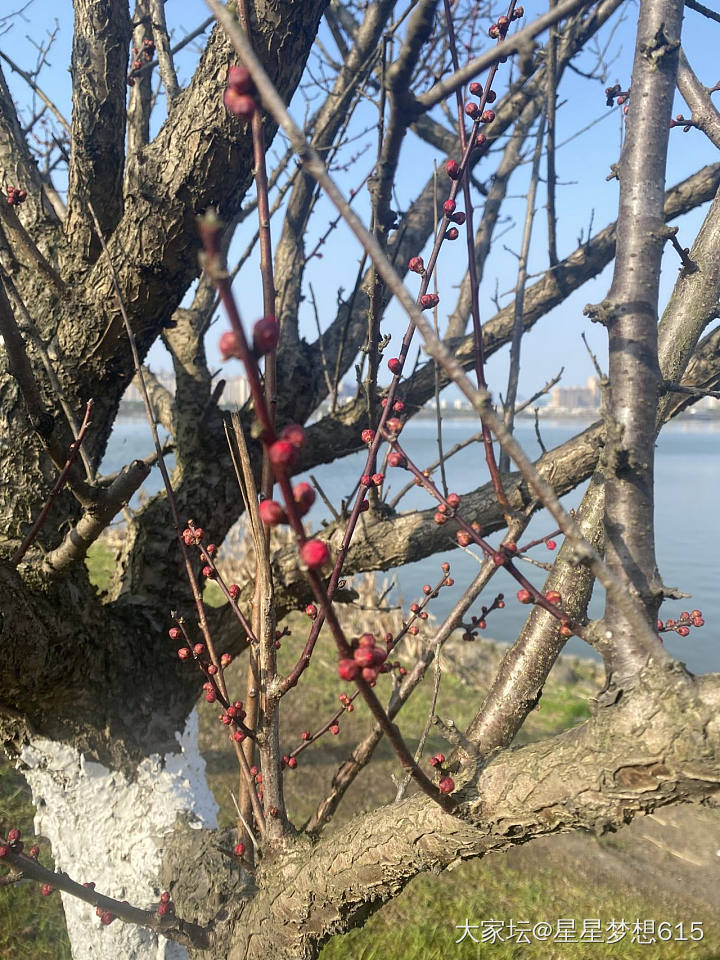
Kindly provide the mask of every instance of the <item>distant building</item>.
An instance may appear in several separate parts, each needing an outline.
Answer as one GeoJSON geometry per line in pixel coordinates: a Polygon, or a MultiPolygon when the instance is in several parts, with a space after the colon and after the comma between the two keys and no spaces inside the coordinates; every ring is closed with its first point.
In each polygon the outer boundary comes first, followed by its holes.
{"type": "Polygon", "coordinates": [[[691,415],[709,413],[716,414],[720,409],[720,398],[706,396],[702,398],[688,408],[687,412],[691,415]]]}
{"type": "MultiPolygon", "coordinates": [[[[249,397],[249,388],[247,379],[243,376],[227,377],[220,401],[220,406],[226,406],[239,407],[246,403],[249,397]]],[[[173,373],[161,370],[157,372],[153,371],[156,379],[174,396],[175,392],[175,378],[173,373]]],[[[129,402],[138,402],[143,400],[134,380],[128,387],[122,400],[129,402]]],[[[217,381],[220,377],[213,380],[213,387],[217,381]]]]}
{"type": "Polygon", "coordinates": [[[246,377],[237,377],[227,378],[220,400],[220,406],[243,406],[249,397],[249,386],[246,377]]]}
{"type": "Polygon", "coordinates": [[[601,393],[599,381],[596,376],[589,376],[585,386],[557,387],[552,390],[550,403],[547,408],[548,413],[561,411],[592,410],[598,410],[601,402],[601,393]]]}

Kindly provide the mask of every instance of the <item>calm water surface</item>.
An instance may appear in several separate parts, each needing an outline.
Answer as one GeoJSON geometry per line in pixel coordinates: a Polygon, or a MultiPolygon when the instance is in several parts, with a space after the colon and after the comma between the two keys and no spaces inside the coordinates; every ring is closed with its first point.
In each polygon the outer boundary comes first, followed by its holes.
{"type": "MultiPolygon", "coordinates": [[[[715,549],[717,496],[720,474],[720,423],[685,421],[672,424],[664,428],[657,446],[656,475],[657,561],[665,583],[693,595],[687,601],[666,601],[661,612],[662,619],[678,615],[684,609],[701,608],[707,625],[683,639],[674,634],[664,634],[667,648],[694,672],[720,671],[720,596],[715,581],[720,571],[715,549]]],[[[147,455],[151,448],[149,429],[143,421],[118,421],[102,466],[103,473],[113,471],[135,457],[147,455]]],[[[523,624],[528,609],[514,601],[516,582],[501,570],[490,584],[490,598],[502,590],[508,599],[507,607],[489,618],[487,634],[502,642],[512,642],[523,624]]],[[[481,446],[473,445],[451,459],[447,466],[449,488],[461,494],[487,481],[487,471],[481,446]]],[[[313,472],[333,503],[338,504],[351,490],[364,461],[362,453],[316,468],[313,472]]],[[[456,586],[442,591],[431,609],[439,619],[448,612],[478,568],[477,561],[460,550],[447,550],[456,586]]],[[[418,465],[425,466],[437,459],[435,422],[414,420],[403,431],[403,444],[418,465]]],[[[406,566],[395,572],[406,606],[413,602],[421,585],[438,580],[443,556],[439,555],[406,566]]],[[[561,421],[542,424],[542,437],[548,449],[570,438],[585,425],[561,421]]],[[[444,443],[447,450],[477,428],[470,421],[447,420],[444,424],[444,443]]],[[[528,454],[536,458],[539,452],[532,425],[524,422],[517,427],[517,436],[528,454]]],[[[553,526],[541,513],[532,520],[524,540],[544,536],[553,526]]],[[[427,496],[415,487],[401,502],[400,508],[429,507],[427,496]]],[[[389,470],[390,498],[407,481],[406,471],[389,470]]],[[[162,486],[158,469],[154,468],[144,488],[152,494],[162,486]]],[[[310,512],[308,520],[318,525],[328,513],[320,502],[310,512]]],[[[590,610],[592,617],[602,614],[602,591],[595,591],[590,610]]],[[[566,508],[579,505],[584,487],[563,498],[566,508]]],[[[566,647],[571,652],[586,655],[589,649],[576,637],[566,647]]],[[[532,552],[539,560],[547,560],[552,555],[542,546],[532,552]]],[[[528,566],[534,583],[541,586],[543,572],[528,566]]],[[[477,605],[490,600],[481,596],[477,605]]],[[[490,539],[498,542],[500,532],[490,539]]]]}

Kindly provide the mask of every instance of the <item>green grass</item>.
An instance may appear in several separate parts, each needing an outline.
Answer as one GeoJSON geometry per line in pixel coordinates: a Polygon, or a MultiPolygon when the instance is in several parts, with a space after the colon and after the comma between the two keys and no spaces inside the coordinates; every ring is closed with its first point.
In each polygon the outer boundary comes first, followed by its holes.
{"type": "Polygon", "coordinates": [[[90,581],[99,593],[108,588],[115,568],[115,553],[102,539],[92,544],[88,550],[85,561],[90,581]]]}
{"type": "MultiPolygon", "coordinates": [[[[64,916],[59,894],[55,893],[48,897],[42,897],[39,885],[29,882],[21,883],[0,889],[0,960],[70,960],[71,955],[66,933],[64,916]]],[[[33,810],[28,789],[23,778],[6,764],[0,761],[0,831],[5,837],[9,828],[18,827],[25,839],[33,836],[33,810]]],[[[48,867],[54,867],[46,844],[41,844],[40,860],[48,867]]]]}
{"type": "Polygon", "coordinates": [[[330,941],[320,953],[321,960],[444,960],[449,957],[497,960],[598,960],[621,957],[625,960],[672,960],[683,957],[717,960],[720,950],[720,931],[705,924],[705,938],[699,942],[672,942],[650,945],[632,944],[630,933],[617,944],[537,942],[530,936],[530,943],[475,943],[468,937],[456,944],[464,932],[455,928],[469,920],[472,935],[480,941],[483,920],[503,920],[505,932],[510,919],[533,926],[540,920],[555,924],[558,918],[574,918],[576,931],[582,931],[583,918],[600,918],[603,929],[609,920],[623,918],[631,925],[637,918],[688,922],[687,910],[636,896],[629,892],[582,881],[582,877],[567,876],[561,870],[539,869],[531,877],[510,867],[502,854],[494,854],[481,861],[467,863],[440,878],[423,875],[412,882],[403,893],[367,921],[364,927],[330,941]]]}

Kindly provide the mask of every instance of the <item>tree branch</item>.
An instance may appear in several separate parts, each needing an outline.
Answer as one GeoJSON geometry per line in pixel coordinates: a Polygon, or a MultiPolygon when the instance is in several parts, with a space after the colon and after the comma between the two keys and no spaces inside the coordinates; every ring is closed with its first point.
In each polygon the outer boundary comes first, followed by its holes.
{"type": "Polygon", "coordinates": [[[458,793],[463,800],[462,817],[448,817],[420,796],[363,815],[308,850],[303,845],[278,864],[268,866],[266,885],[249,904],[236,907],[225,942],[228,960],[258,960],[267,954],[268,940],[257,935],[260,925],[280,931],[272,947],[274,954],[291,956],[315,949],[332,935],[360,924],[371,910],[379,909],[421,871],[442,870],[454,862],[487,854],[539,836],[575,830],[602,833],[619,828],[630,819],[674,802],[716,798],[720,779],[720,677],[715,675],[692,682],[676,665],[643,673],[643,685],[612,709],[603,710],[579,728],[515,751],[503,753],[482,769],[468,768],[467,781],[458,793]],[[296,924],[281,923],[287,915],[304,918],[296,924]],[[287,869],[292,869],[293,882],[287,883],[287,869]],[[374,890],[369,904],[366,890],[374,890]]]}
{"type": "Polygon", "coordinates": [[[21,209],[23,219],[28,225],[45,221],[56,227],[58,222],[51,206],[43,204],[43,183],[24,136],[10,92],[7,86],[3,72],[0,67],[0,168],[5,174],[10,185],[25,189],[28,195],[27,200],[21,209]]]}
{"type": "Polygon", "coordinates": [[[163,0],[151,0],[152,33],[155,44],[160,73],[165,90],[168,103],[168,114],[172,103],[180,91],[170,48],[169,37],[165,17],[163,0]]]}
{"type": "Polygon", "coordinates": [[[682,49],[679,56],[677,79],[677,87],[681,94],[692,111],[692,119],[695,126],[702,130],[715,146],[720,150],[720,114],[713,103],[706,89],[700,82],[691,67],[682,49]]]}
{"type": "MultiPolygon", "coordinates": [[[[5,289],[0,276],[0,330],[10,363],[10,372],[17,382],[23,396],[33,428],[42,442],[56,467],[61,471],[66,463],[66,449],[62,442],[54,435],[54,419],[47,410],[39,389],[22,337],[18,329],[5,289]]],[[[89,506],[95,501],[96,491],[87,483],[77,465],[72,463],[66,477],[68,486],[79,502],[84,506],[89,506]]]]}
{"type": "Polygon", "coordinates": [[[75,252],[95,260],[100,252],[87,207],[88,202],[97,210],[104,237],[109,236],[122,215],[123,168],[126,115],[126,76],[131,30],[127,0],[74,0],[75,19],[71,68],[73,84],[73,107],[66,232],[75,252]]]}
{"type": "MultiPolygon", "coordinates": [[[[620,189],[616,258],[612,284],[602,310],[608,326],[610,391],[607,418],[608,445],[605,463],[606,566],[642,603],[649,624],[655,624],[660,596],[660,580],[655,561],[653,500],[655,425],[660,387],[657,338],[658,291],[663,244],[663,195],[670,116],[675,89],[683,0],[642,0],[633,69],[633,89],[627,123],[627,133],[619,167],[620,189]]],[[[607,647],[609,669],[620,685],[630,680],[647,659],[648,649],[634,639],[635,630],[613,596],[607,599],[604,624],[615,640],[607,647]]]]}

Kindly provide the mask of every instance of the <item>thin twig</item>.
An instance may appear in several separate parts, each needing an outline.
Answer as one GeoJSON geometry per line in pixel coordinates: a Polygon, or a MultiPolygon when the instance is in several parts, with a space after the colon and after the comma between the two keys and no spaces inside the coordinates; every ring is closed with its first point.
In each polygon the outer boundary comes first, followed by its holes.
{"type": "MultiPolygon", "coordinates": [[[[527,276],[527,265],[531,242],[535,211],[535,203],[539,176],[545,125],[545,112],[540,117],[533,158],[531,177],[527,195],[526,213],[518,267],[515,295],[513,327],[510,351],[510,364],[504,414],[505,425],[509,432],[513,432],[515,413],[515,407],[520,371],[520,352],[523,333],[523,317],[527,276]]],[[[504,450],[500,457],[499,466],[500,472],[507,472],[509,468],[509,457],[504,450]]]]}

